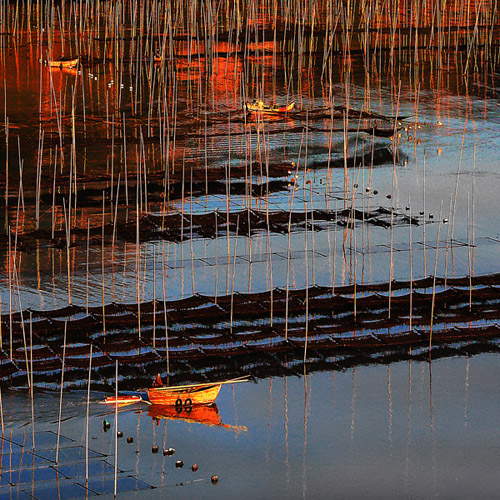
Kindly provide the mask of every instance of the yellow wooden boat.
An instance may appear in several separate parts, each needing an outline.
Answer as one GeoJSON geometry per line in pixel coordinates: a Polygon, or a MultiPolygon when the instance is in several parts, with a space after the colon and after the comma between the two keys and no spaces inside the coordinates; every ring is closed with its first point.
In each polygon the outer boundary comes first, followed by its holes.
{"type": "Polygon", "coordinates": [[[149,400],[153,405],[174,406],[178,408],[195,406],[196,405],[209,405],[214,403],[220,391],[222,385],[231,383],[244,382],[248,380],[248,376],[241,377],[221,382],[212,383],[194,384],[178,386],[155,387],[147,390],[149,400]]]}
{"type": "Polygon", "coordinates": [[[246,103],[245,105],[248,112],[255,113],[260,112],[268,114],[283,114],[288,112],[293,109],[295,104],[293,100],[289,105],[281,107],[275,105],[269,106],[265,105],[263,101],[257,100],[250,103],[246,103]]]}
{"type": "Polygon", "coordinates": [[[79,60],[78,56],[77,58],[72,58],[72,59],[64,57],[60,57],[56,59],[49,61],[48,62],[49,67],[54,68],[61,68],[59,69],[65,68],[69,69],[74,68],[78,65],[79,60]]]}

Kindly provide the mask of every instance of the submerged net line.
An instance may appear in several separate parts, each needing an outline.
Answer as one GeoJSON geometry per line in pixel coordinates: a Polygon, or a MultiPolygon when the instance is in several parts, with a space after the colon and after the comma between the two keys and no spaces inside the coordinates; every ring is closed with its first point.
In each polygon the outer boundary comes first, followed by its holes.
{"type": "MultiPolygon", "coordinates": [[[[190,187],[190,183],[200,183],[220,181],[225,181],[228,177],[232,180],[247,178],[250,171],[255,175],[264,176],[268,178],[281,178],[291,174],[295,167],[294,162],[282,162],[266,164],[258,161],[241,165],[225,165],[219,166],[211,164],[207,169],[194,164],[185,164],[183,169],[179,164],[175,170],[148,172],[147,177],[147,184],[154,191],[155,185],[163,191],[163,182],[168,181],[169,186],[182,185],[183,179],[186,193],[190,187]]],[[[112,181],[116,184],[118,180],[117,174],[99,172],[85,173],[78,172],[75,180],[74,175],[71,181],[79,186],[78,196],[87,189],[93,189],[102,194],[102,189],[108,188],[112,181]]],[[[56,176],[58,194],[69,192],[70,173],[59,174],[59,172],[56,176]]],[[[53,175],[52,168],[49,169],[50,174],[42,173],[40,183],[40,188],[52,191],[53,183],[53,175]]],[[[19,178],[9,177],[9,190],[10,196],[17,196],[19,188],[19,178]]],[[[127,183],[129,188],[135,188],[137,181],[137,173],[133,168],[127,175],[127,183]]],[[[23,178],[24,195],[29,196],[31,192],[29,183],[23,178]]],[[[3,171],[0,177],[0,188],[5,189],[5,176],[3,171]]],[[[125,184],[125,178],[121,175],[121,182],[125,184]]]]}
{"type": "MultiPolygon", "coordinates": [[[[393,226],[418,225],[419,219],[397,211],[392,211],[381,206],[370,210],[351,209],[295,211],[291,212],[284,210],[266,212],[261,210],[247,209],[229,212],[215,211],[207,213],[173,213],[166,215],[142,214],[138,222],[131,217],[130,222],[120,221],[114,225],[110,223],[89,227],[76,227],[71,230],[71,246],[85,244],[89,235],[91,245],[100,244],[104,228],[105,238],[115,233],[117,240],[129,242],[160,240],[176,242],[199,238],[214,238],[218,235],[236,234],[250,236],[268,231],[271,233],[286,234],[290,231],[296,231],[304,229],[318,231],[324,230],[328,224],[334,224],[340,227],[353,227],[356,221],[384,228],[393,226]]],[[[65,230],[54,231],[54,238],[51,230],[39,229],[16,234],[18,250],[27,250],[41,243],[58,247],[66,247],[67,235],[65,230]]],[[[0,244],[3,240],[8,245],[8,236],[0,234],[0,244]]]]}
{"type": "Polygon", "coordinates": [[[112,387],[116,358],[121,364],[122,388],[137,389],[139,384],[147,385],[151,374],[166,371],[167,346],[172,379],[180,382],[210,378],[208,374],[226,367],[228,373],[236,373],[239,359],[255,367],[265,358],[273,367],[262,366],[255,368],[256,373],[287,373],[287,367],[279,365],[288,356],[299,358],[307,343],[307,364],[321,363],[322,359],[331,357],[365,361],[374,356],[404,355],[410,349],[424,352],[430,341],[432,308],[432,343],[439,350],[451,345],[478,342],[496,348],[495,340],[500,336],[500,273],[470,278],[427,278],[413,282],[412,326],[410,330],[410,282],[402,282],[336,287],[334,295],[331,288],[314,286],[308,289],[288,291],[281,289],[257,293],[228,295],[219,297],[196,295],[184,299],[167,301],[165,310],[162,302],[146,302],[139,305],[111,303],[104,307],[106,331],[103,331],[103,307],[83,308],[75,305],[52,311],[25,311],[1,316],[3,337],[0,353],[0,380],[7,385],[25,385],[27,372],[32,367],[35,384],[45,387],[57,386],[62,365],[64,329],[66,323],[67,337],[65,364],[68,373],[68,385],[78,387],[86,382],[90,343],[93,347],[93,382],[105,388],[112,387]],[[389,284],[391,291],[391,314],[388,314],[389,284]],[[309,316],[306,320],[306,299],[309,316]]]}
{"type": "MultiPolygon", "coordinates": [[[[254,191],[254,196],[263,196],[268,192],[284,189],[287,183],[284,179],[293,174],[303,172],[303,166],[298,170],[295,162],[266,163],[258,162],[230,165],[204,167],[197,164],[179,166],[173,171],[165,171],[149,172],[144,182],[141,175],[139,181],[142,187],[146,188],[152,201],[162,201],[165,194],[170,198],[177,199],[187,195],[196,196],[215,194],[236,194],[254,191]],[[253,182],[256,177],[260,182],[253,182]]],[[[118,176],[100,172],[86,173],[78,173],[76,179],[68,174],[56,174],[57,186],[56,194],[53,190],[54,175],[42,174],[39,183],[41,201],[48,205],[52,205],[53,201],[62,206],[62,199],[69,194],[71,183],[78,185],[78,205],[85,207],[102,201],[102,193],[118,183],[118,176]]],[[[345,167],[378,166],[400,161],[405,156],[402,152],[383,144],[374,145],[369,151],[344,158],[341,153],[325,160],[308,160],[307,169],[341,169],[345,167]]],[[[136,190],[138,179],[137,171],[133,170],[127,174],[127,179],[120,177],[123,192],[125,181],[128,190],[136,190]]],[[[22,184],[23,196],[26,201],[36,197],[36,186],[23,179],[22,184]]],[[[8,197],[15,199],[19,195],[19,178],[9,178],[8,187],[8,197]]],[[[0,190],[6,190],[6,180],[4,172],[0,172],[0,190]]],[[[328,129],[310,129],[328,133],[328,129]]],[[[109,192],[104,195],[109,198],[109,192]]]]}

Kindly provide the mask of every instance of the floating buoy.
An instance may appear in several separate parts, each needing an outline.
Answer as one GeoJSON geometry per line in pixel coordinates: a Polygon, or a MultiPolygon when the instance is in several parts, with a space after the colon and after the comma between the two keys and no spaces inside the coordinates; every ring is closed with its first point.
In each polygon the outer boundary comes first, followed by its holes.
{"type": "Polygon", "coordinates": [[[217,475],[212,475],[211,479],[211,483],[215,485],[216,484],[218,483],[218,479],[219,479],[217,475]]]}
{"type": "Polygon", "coordinates": [[[191,468],[192,471],[195,472],[198,470],[198,466],[197,464],[193,464],[191,468]]]}
{"type": "Polygon", "coordinates": [[[152,447],[152,453],[158,453],[159,450],[158,445],[157,447],[156,445],[152,447]]]}
{"type": "Polygon", "coordinates": [[[393,197],[391,196],[393,195],[390,194],[386,195],[387,200],[388,199],[391,199],[393,197]]]}
{"type": "Polygon", "coordinates": [[[374,195],[377,195],[378,193],[377,189],[376,191],[375,189],[373,192],[374,195]]]}
{"type": "Polygon", "coordinates": [[[133,443],[133,437],[129,436],[128,438],[127,436],[127,443],[133,443]]]}
{"type": "Polygon", "coordinates": [[[176,468],[182,468],[184,464],[182,460],[177,460],[175,464],[176,468]]]}

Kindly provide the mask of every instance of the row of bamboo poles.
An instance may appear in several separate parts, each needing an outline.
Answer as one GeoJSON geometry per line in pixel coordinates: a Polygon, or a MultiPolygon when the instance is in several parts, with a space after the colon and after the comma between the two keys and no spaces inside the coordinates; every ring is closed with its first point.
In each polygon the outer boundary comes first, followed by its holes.
{"type": "MultiPolygon", "coordinates": [[[[341,121],[345,157],[343,207],[354,210],[358,202],[369,208],[370,196],[355,192],[360,169],[349,172],[347,161],[350,156],[348,134],[352,120],[349,104],[350,72],[350,55],[360,48],[366,60],[375,54],[380,65],[388,51],[392,56],[403,47],[415,47],[415,54],[438,44],[438,57],[452,46],[465,55],[464,68],[481,57],[488,59],[494,51],[497,22],[497,2],[458,2],[447,16],[443,2],[325,3],[288,2],[280,9],[268,2],[230,5],[196,4],[148,2],[79,2],[27,2],[23,5],[1,2],[3,42],[16,43],[21,37],[34,37],[40,65],[56,56],[55,47],[64,55],[77,55],[93,67],[111,61],[113,78],[117,91],[105,96],[106,134],[112,142],[110,187],[102,196],[102,212],[94,214],[102,229],[101,242],[102,306],[105,319],[105,220],[116,222],[120,207],[133,208],[128,181],[135,171],[135,210],[126,211],[136,220],[136,300],[140,309],[142,270],[145,266],[139,239],[141,214],[148,211],[148,172],[145,138],[157,134],[164,176],[162,213],[167,214],[170,175],[182,168],[182,189],[187,183],[184,155],[181,162],[176,152],[180,102],[179,84],[175,76],[179,56],[187,60],[189,73],[197,65],[207,71],[214,67],[221,41],[227,40],[228,54],[256,54],[257,60],[264,60],[267,54],[258,46],[270,36],[274,76],[278,63],[278,54],[286,54],[286,73],[292,75],[310,64],[322,68],[327,80],[332,81],[333,56],[342,53],[345,68],[346,110],[341,121]],[[136,145],[134,170],[128,155],[127,134],[131,116],[138,117],[133,134],[140,139],[136,145]],[[126,79],[132,83],[132,111],[130,116],[121,110],[126,79]],[[159,51],[162,71],[155,71],[153,57],[159,51]],[[120,149],[120,166],[114,164],[116,147],[120,149]]],[[[81,127],[86,130],[87,97],[82,75],[77,75],[67,97],[56,93],[53,74],[40,78],[40,119],[43,109],[42,78],[48,78],[50,115],[53,128],[39,124],[35,182],[35,225],[40,228],[43,169],[46,162],[53,167],[51,230],[55,230],[55,202],[57,171],[69,170],[67,195],[58,222],[65,232],[68,303],[72,303],[72,273],[71,244],[78,206],[80,168],[77,158],[81,127]],[[49,153],[49,161],[45,162],[45,135],[53,132],[60,142],[49,153]]],[[[21,220],[25,211],[23,178],[25,166],[22,158],[20,137],[11,138],[6,89],[4,122],[6,155],[5,206],[15,205],[13,218],[7,225],[9,252],[8,272],[9,310],[21,310],[20,258],[17,246],[21,220]],[[19,155],[17,196],[11,197],[9,183],[14,167],[9,164],[9,151],[17,149],[19,155]]],[[[251,95],[264,96],[264,66],[255,68],[244,58],[242,81],[234,88],[234,102],[244,103],[251,95]]],[[[306,115],[304,129],[300,137],[301,149],[292,174],[295,179],[302,177],[305,215],[313,203],[312,186],[307,167],[310,121],[306,115]]],[[[197,116],[207,118],[200,110],[215,97],[202,89],[201,78],[187,92],[187,106],[196,107],[197,116]],[[193,95],[198,97],[197,106],[193,106],[193,95]]],[[[262,165],[269,165],[269,138],[264,131],[256,131],[262,165]]],[[[290,219],[287,250],[287,291],[290,287],[291,237],[291,217],[296,190],[294,186],[289,197],[290,219]]],[[[394,150],[397,146],[400,86],[394,86],[393,93],[394,150]]],[[[245,161],[248,166],[247,180],[252,178],[252,136],[252,131],[244,136],[245,161]]],[[[348,241],[356,248],[355,218],[343,235],[344,249],[348,241]]],[[[450,201],[449,218],[452,222],[447,241],[452,242],[457,193],[450,201]]],[[[231,250],[228,224],[227,257],[236,261],[237,245],[231,250]]],[[[393,227],[391,223],[391,260],[389,282],[393,276],[393,227]]],[[[333,114],[334,96],[330,85],[327,101],[333,114]]],[[[307,219],[304,243],[307,257],[309,240],[307,219]]],[[[232,121],[228,112],[227,135],[230,144],[232,121]]],[[[468,227],[473,227],[474,201],[468,227]]],[[[443,218],[440,210],[437,243],[443,218]]],[[[226,182],[228,191],[231,177],[228,167],[226,182]]],[[[396,162],[394,158],[393,201],[394,197],[396,162]]],[[[253,205],[250,191],[244,202],[253,205]]],[[[228,192],[226,209],[229,218],[230,198],[228,192]]],[[[208,159],[205,153],[204,166],[208,176],[208,159]]],[[[468,267],[473,275],[473,253],[468,267]]],[[[286,91],[288,99],[293,90],[289,84],[286,91]]],[[[309,263],[306,259],[306,276],[309,280],[309,263]]],[[[234,289],[235,264],[230,288],[234,289]]],[[[356,284],[356,262],[354,258],[354,280],[356,284]]],[[[327,141],[332,145],[333,131],[327,141]]],[[[391,222],[395,207],[392,201],[391,222]]],[[[90,218],[85,221],[89,232],[90,218]]],[[[469,242],[473,249],[473,235],[469,242]]]]}

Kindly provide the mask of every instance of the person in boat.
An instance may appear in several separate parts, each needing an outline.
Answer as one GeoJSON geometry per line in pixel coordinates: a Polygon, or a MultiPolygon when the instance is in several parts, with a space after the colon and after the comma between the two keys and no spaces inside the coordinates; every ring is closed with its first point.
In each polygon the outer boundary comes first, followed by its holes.
{"type": "Polygon", "coordinates": [[[162,381],[160,373],[158,373],[156,377],[153,381],[153,385],[152,383],[153,388],[163,387],[163,381],[162,381]]]}
{"type": "Polygon", "coordinates": [[[255,99],[252,103],[260,109],[264,109],[265,105],[264,107],[264,102],[260,100],[255,99]]]}

